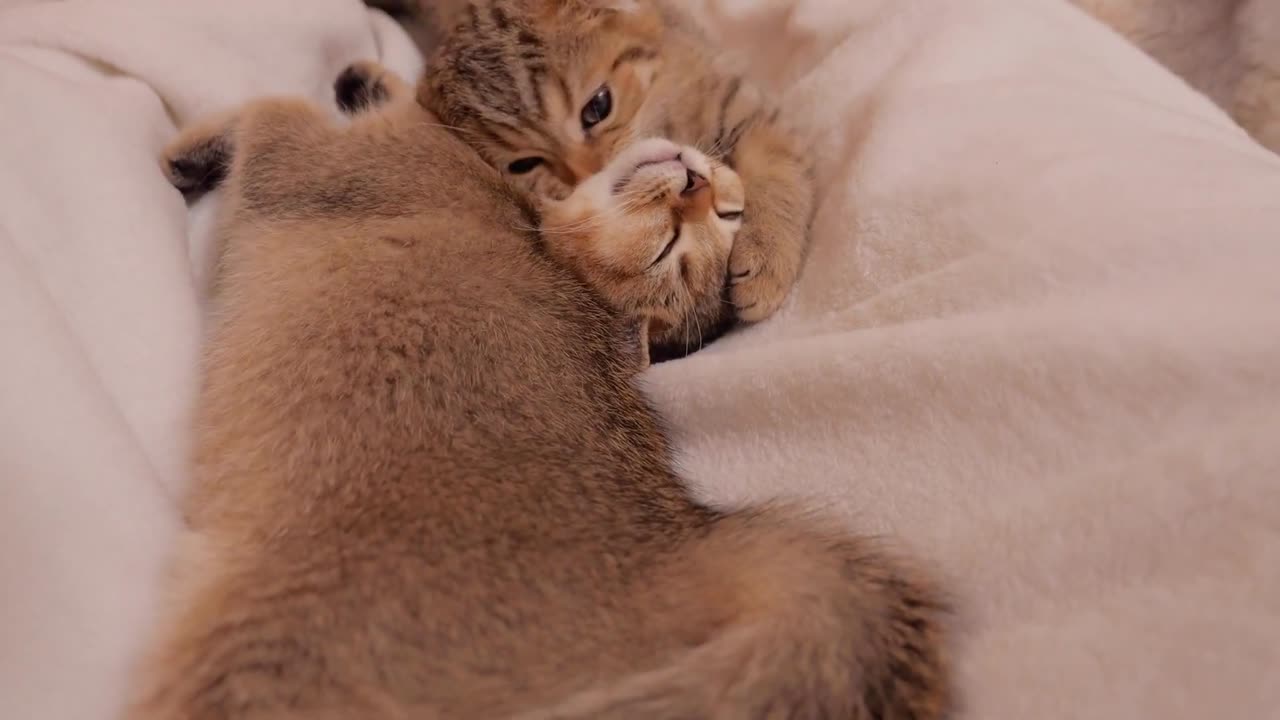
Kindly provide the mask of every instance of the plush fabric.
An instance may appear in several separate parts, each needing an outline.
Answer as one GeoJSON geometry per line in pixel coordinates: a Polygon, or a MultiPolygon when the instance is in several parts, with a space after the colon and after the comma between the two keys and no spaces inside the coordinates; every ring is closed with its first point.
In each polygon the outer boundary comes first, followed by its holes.
{"type": "Polygon", "coordinates": [[[723,2],[715,25],[785,90],[792,111],[814,123],[822,196],[806,270],[790,303],[778,317],[650,374],[649,388],[680,433],[684,470],[707,499],[731,507],[777,496],[807,496],[847,518],[853,527],[897,538],[949,574],[960,601],[957,663],[967,719],[1270,717],[1280,702],[1280,290],[1280,158],[1255,144],[1214,105],[1075,8],[1056,0],[723,2]]]}
{"type": "MultiPolygon", "coordinates": [[[[955,650],[965,719],[1269,717],[1280,704],[1280,484],[1280,159],[1260,147],[1205,98],[1063,0],[702,0],[709,19],[812,128],[822,190],[811,255],[799,286],[779,317],[727,337],[688,359],[656,366],[643,381],[677,434],[682,465],[699,495],[728,508],[773,497],[802,497],[913,550],[949,577],[959,609],[955,650]]],[[[0,697],[14,718],[100,718],[121,696],[124,675],[152,611],[182,480],[186,414],[195,386],[202,270],[210,205],[197,206],[189,221],[180,197],[165,185],[153,158],[178,123],[255,95],[284,91],[327,101],[331,78],[352,58],[385,56],[409,72],[417,62],[399,34],[342,0],[78,0],[18,5],[0,11],[0,324],[0,581],[0,697]]]]}
{"type": "Polygon", "coordinates": [[[1265,146],[1280,153],[1280,4],[1272,0],[1072,0],[1135,43],[1228,111],[1265,146]]]}
{"type": "Polygon", "coordinates": [[[125,674],[150,619],[165,555],[178,519],[172,499],[181,488],[190,402],[196,388],[200,319],[198,291],[211,206],[201,206],[191,235],[200,252],[188,253],[187,206],[159,172],[158,152],[182,122],[265,93],[301,94],[332,104],[332,81],[345,65],[358,58],[379,58],[409,74],[418,68],[417,53],[391,21],[347,0],[71,0],[37,3],[8,0],[0,6],[0,328],[0,655],[0,715],[37,720],[104,720],[120,701],[125,674]]]}

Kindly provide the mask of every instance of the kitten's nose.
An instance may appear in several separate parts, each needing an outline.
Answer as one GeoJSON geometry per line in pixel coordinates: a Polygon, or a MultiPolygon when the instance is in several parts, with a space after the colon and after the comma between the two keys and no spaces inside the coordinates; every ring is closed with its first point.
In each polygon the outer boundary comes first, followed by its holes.
{"type": "Polygon", "coordinates": [[[708,181],[705,177],[691,169],[686,170],[687,181],[682,193],[687,195],[695,193],[708,185],[708,181]]]}

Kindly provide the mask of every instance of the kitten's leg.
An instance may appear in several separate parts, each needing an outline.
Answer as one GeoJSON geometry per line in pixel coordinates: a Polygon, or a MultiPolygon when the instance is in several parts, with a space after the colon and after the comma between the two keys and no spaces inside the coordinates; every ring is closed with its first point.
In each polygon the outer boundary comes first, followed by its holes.
{"type": "Polygon", "coordinates": [[[730,259],[730,298],[738,318],[749,323],[762,320],[773,314],[783,303],[798,277],[807,247],[809,227],[814,205],[814,189],[809,164],[797,138],[771,119],[762,118],[746,127],[734,146],[732,161],[744,184],[747,208],[743,226],[736,239],[730,259]]]}
{"type": "Polygon", "coordinates": [[[349,66],[339,75],[334,85],[335,97],[339,108],[347,115],[353,115],[391,103],[413,98],[413,89],[397,75],[374,61],[359,61],[349,66]]]}
{"type": "MultiPolygon", "coordinates": [[[[280,121],[287,128],[302,124],[313,127],[322,119],[318,111],[303,101],[284,99],[268,99],[249,104],[241,109],[213,116],[185,129],[163,152],[163,169],[169,181],[186,195],[197,195],[213,189],[227,177],[234,152],[233,131],[243,115],[254,115],[261,126],[264,116],[270,116],[267,124],[280,121]]],[[[413,89],[394,73],[371,61],[361,61],[351,65],[340,74],[333,87],[339,108],[348,114],[355,114],[391,102],[413,98],[413,89]]]]}
{"type": "Polygon", "coordinates": [[[162,152],[162,169],[169,182],[186,196],[196,196],[212,190],[226,178],[234,151],[231,132],[239,112],[228,112],[205,119],[183,130],[162,152]]]}
{"type": "Polygon", "coordinates": [[[164,172],[173,184],[189,196],[212,189],[225,181],[234,182],[237,214],[277,216],[281,212],[294,215],[333,209],[334,201],[329,183],[333,174],[344,166],[333,157],[343,135],[328,114],[315,105],[300,99],[278,98],[255,101],[234,112],[223,114],[197,124],[180,134],[164,151],[162,161],[164,172]]]}
{"type": "Polygon", "coordinates": [[[186,195],[204,193],[216,187],[231,173],[235,156],[243,154],[276,158],[285,154],[281,150],[317,143],[329,130],[329,121],[319,110],[306,101],[298,99],[267,99],[253,102],[239,109],[211,116],[183,130],[162,152],[162,169],[171,183],[186,195]],[[272,150],[269,156],[260,150],[272,150]]]}

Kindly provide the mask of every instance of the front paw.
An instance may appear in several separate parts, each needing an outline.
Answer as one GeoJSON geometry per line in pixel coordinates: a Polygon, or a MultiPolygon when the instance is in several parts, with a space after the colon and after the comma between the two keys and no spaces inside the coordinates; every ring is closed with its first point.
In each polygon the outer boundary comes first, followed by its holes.
{"type": "Polygon", "coordinates": [[[796,250],[802,246],[803,239],[789,239],[782,235],[760,232],[748,225],[743,230],[735,242],[729,265],[729,295],[737,319],[744,322],[757,322],[772,316],[785,301],[797,279],[800,268],[800,253],[796,250]]]}
{"type": "Polygon", "coordinates": [[[340,111],[349,116],[378,108],[390,102],[412,96],[412,90],[398,76],[375,61],[362,60],[349,65],[334,82],[335,99],[340,111]]]}

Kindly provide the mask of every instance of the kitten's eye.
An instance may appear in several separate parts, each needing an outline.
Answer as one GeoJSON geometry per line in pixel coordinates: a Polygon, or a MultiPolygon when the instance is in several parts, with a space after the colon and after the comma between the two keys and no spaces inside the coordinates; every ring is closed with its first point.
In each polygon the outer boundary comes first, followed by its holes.
{"type": "Polygon", "coordinates": [[[673,236],[650,266],[651,268],[659,264],[670,254],[681,237],[682,225],[677,225],[674,230],[673,236]]]}
{"type": "Polygon", "coordinates": [[[743,211],[735,211],[721,212],[717,211],[717,215],[721,220],[734,221],[742,219],[743,215],[743,211]]]}
{"type": "Polygon", "coordinates": [[[532,157],[521,158],[514,161],[509,164],[507,170],[512,174],[520,175],[530,172],[539,166],[544,162],[543,158],[534,156],[532,157]]]}
{"type": "Polygon", "coordinates": [[[584,106],[581,112],[581,123],[584,130],[588,130],[601,122],[610,115],[612,108],[612,95],[607,85],[601,87],[584,106]]]}

